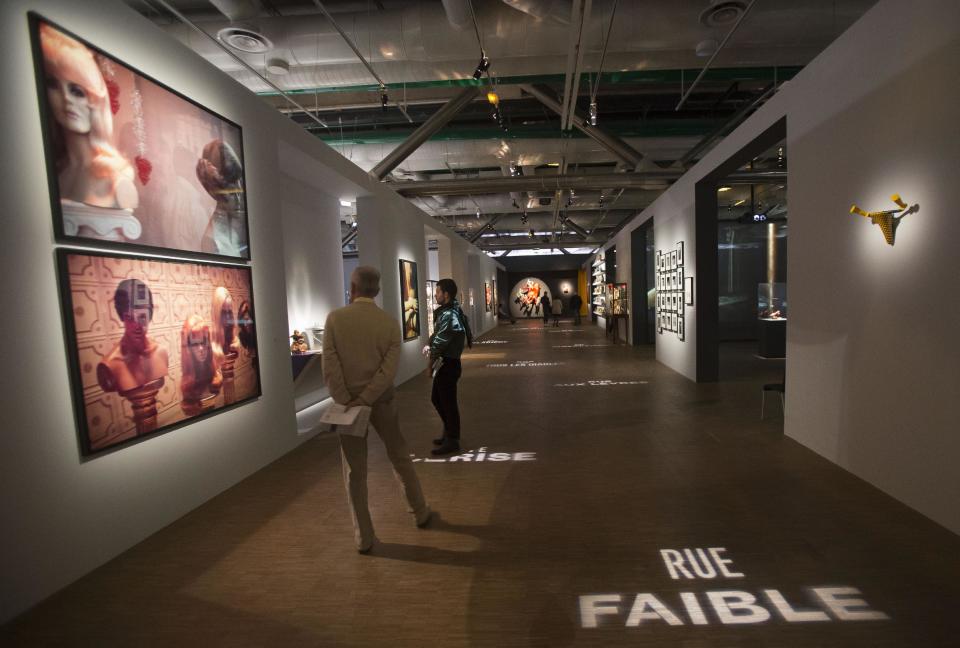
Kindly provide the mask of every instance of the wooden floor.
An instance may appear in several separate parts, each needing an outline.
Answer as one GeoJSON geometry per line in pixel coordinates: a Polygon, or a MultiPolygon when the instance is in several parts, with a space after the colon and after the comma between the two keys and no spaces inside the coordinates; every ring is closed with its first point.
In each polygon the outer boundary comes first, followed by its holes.
{"type": "MultiPolygon", "coordinates": [[[[379,543],[367,557],[355,553],[335,438],[317,437],[0,629],[2,645],[165,646],[408,646],[412,647],[521,646],[863,646],[959,646],[960,638],[960,539],[785,437],[778,398],[768,395],[766,421],[760,422],[760,384],[780,379],[783,364],[753,358],[750,345],[733,345],[723,351],[724,382],[696,385],[654,361],[652,349],[608,345],[601,330],[591,326],[552,328],[525,322],[500,326],[465,356],[461,393],[465,449],[474,450],[470,461],[416,463],[436,519],[428,529],[418,530],[406,512],[379,441],[371,441],[370,500],[379,543]],[[887,620],[838,620],[836,613],[811,622],[787,621],[763,590],[775,590],[796,609],[811,613],[826,609],[810,588],[855,587],[864,603],[852,612],[881,611],[887,620]],[[719,547],[740,578],[672,579],[660,551],[719,547]],[[722,616],[707,594],[734,590],[757,598],[757,603],[722,616]],[[692,594],[702,611],[701,626],[679,594],[692,594]],[[650,605],[634,607],[638,593],[663,604],[659,617],[650,605]],[[592,605],[586,595],[608,595],[592,605]]],[[[429,403],[429,382],[421,376],[400,388],[401,421],[412,452],[423,459],[440,424],[429,403]]]]}

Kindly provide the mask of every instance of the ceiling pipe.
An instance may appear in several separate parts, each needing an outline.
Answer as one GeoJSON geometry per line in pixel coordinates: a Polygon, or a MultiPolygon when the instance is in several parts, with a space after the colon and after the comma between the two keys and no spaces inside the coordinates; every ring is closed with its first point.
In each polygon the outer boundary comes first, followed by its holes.
{"type": "Polygon", "coordinates": [[[750,4],[745,8],[743,12],[712,55],[694,81],[681,98],[674,111],[679,111],[712,64],[715,59],[755,4],[756,0],[750,0],[750,4]]]}
{"type": "Polygon", "coordinates": [[[771,83],[752,101],[745,106],[719,127],[707,135],[677,161],[674,165],[684,167],[711,144],[715,140],[744,121],[748,116],[775,93],[777,89],[776,83],[771,83]]]}
{"type": "Polygon", "coordinates": [[[377,180],[381,180],[385,177],[430,137],[441,129],[458,113],[478,95],[479,88],[475,86],[468,86],[444,105],[426,121],[422,124],[370,171],[370,175],[377,180]]]}
{"type": "Polygon", "coordinates": [[[503,250],[509,250],[540,249],[553,248],[561,246],[568,247],[592,247],[604,244],[609,239],[605,237],[602,240],[598,238],[593,240],[584,241],[574,240],[568,240],[557,242],[544,242],[540,240],[529,242],[522,242],[513,244],[503,243],[489,243],[482,241],[477,246],[486,251],[503,250]]]}
{"type": "MultiPolygon", "coordinates": [[[[643,155],[621,139],[599,127],[589,126],[585,120],[574,110],[572,125],[605,148],[618,159],[629,165],[632,170],[640,165],[643,155]]],[[[546,107],[562,117],[562,106],[550,95],[550,91],[541,86],[521,84],[520,88],[525,92],[538,100],[546,107]]]]}
{"type": "MultiPolygon", "coordinates": [[[[516,191],[529,191],[552,192],[559,190],[591,191],[610,187],[628,189],[639,189],[652,182],[676,180],[684,174],[682,170],[647,171],[642,174],[596,174],[523,176],[506,178],[502,177],[488,177],[421,182],[401,181],[388,184],[404,197],[506,193],[516,191]]],[[[786,171],[754,171],[750,172],[736,172],[724,178],[724,185],[783,183],[787,177],[786,171]]]]}
{"type": "Polygon", "coordinates": [[[578,225],[571,219],[567,216],[564,216],[564,222],[568,228],[575,233],[585,240],[589,238],[589,233],[585,229],[578,225]]]}
{"type": "Polygon", "coordinates": [[[301,105],[282,89],[269,79],[261,74],[244,60],[232,51],[218,39],[204,30],[165,0],[155,0],[183,24],[210,40],[218,48],[224,52],[246,69],[280,94],[288,102],[305,113],[308,117],[321,126],[329,130],[327,123],[301,105]]]}
{"type": "Polygon", "coordinates": [[[253,20],[258,17],[262,8],[260,2],[256,0],[209,0],[212,5],[232,22],[253,20]]]}
{"type": "Polygon", "coordinates": [[[453,28],[460,31],[470,26],[472,22],[472,14],[470,4],[471,0],[442,0],[443,7],[448,21],[453,28]]]}
{"type": "Polygon", "coordinates": [[[569,130],[570,125],[570,115],[575,108],[581,67],[583,58],[584,24],[588,20],[591,6],[591,0],[574,0],[571,9],[571,26],[569,34],[569,42],[567,54],[567,63],[561,111],[561,131],[569,130]]]}
{"type": "Polygon", "coordinates": [[[501,216],[502,215],[495,215],[473,234],[467,239],[470,243],[475,243],[488,230],[492,230],[494,225],[498,222],[501,216]]]}
{"type": "Polygon", "coordinates": [[[353,41],[333,18],[333,17],[320,0],[313,0],[314,3],[353,51],[357,57],[379,84],[382,90],[386,87],[384,82],[356,46],[353,41]]]}

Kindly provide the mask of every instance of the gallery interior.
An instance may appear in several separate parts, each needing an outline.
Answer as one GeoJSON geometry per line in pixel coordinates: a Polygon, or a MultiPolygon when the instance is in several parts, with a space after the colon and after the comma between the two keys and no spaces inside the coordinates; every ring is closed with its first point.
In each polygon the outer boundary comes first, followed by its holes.
{"type": "Polygon", "coordinates": [[[12,139],[0,181],[7,206],[2,250],[5,384],[2,413],[0,642],[4,645],[571,646],[956,646],[960,628],[960,440],[950,407],[960,400],[960,353],[956,344],[959,218],[960,3],[952,0],[205,0],[8,0],[2,4],[4,118],[12,139]],[[376,305],[396,322],[399,344],[394,382],[400,428],[433,515],[413,523],[378,432],[367,432],[368,494],[377,541],[363,553],[356,547],[329,379],[332,313],[350,303],[352,273],[363,265],[381,272],[376,305]],[[460,450],[432,453],[443,424],[431,401],[431,369],[424,357],[443,304],[436,282],[452,278],[474,339],[462,355],[460,450]]]}

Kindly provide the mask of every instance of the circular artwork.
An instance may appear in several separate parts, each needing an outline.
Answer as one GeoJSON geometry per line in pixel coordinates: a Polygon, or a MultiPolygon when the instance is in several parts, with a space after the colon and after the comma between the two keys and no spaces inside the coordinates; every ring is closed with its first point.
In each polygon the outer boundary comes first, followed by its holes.
{"type": "Polygon", "coordinates": [[[553,298],[548,287],[542,280],[534,277],[527,277],[518,282],[514,287],[511,293],[510,310],[512,315],[516,318],[538,318],[543,317],[544,313],[542,302],[545,296],[549,302],[553,298]]]}

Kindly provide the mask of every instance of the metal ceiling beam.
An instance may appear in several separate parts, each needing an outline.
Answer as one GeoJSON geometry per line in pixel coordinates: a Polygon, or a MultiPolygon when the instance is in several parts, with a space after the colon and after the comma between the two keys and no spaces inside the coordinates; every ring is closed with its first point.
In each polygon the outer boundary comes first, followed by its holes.
{"type": "Polygon", "coordinates": [[[694,81],[681,98],[674,111],[679,111],[695,88],[704,76],[720,52],[748,14],[757,0],[750,0],[749,4],[744,10],[735,23],[714,52],[694,81]]]}
{"type": "Polygon", "coordinates": [[[563,222],[567,225],[567,227],[571,230],[584,239],[589,239],[589,233],[583,228],[577,224],[571,219],[566,215],[563,222]]]}
{"type": "Polygon", "coordinates": [[[370,171],[370,175],[376,179],[381,180],[400,164],[430,137],[441,129],[461,110],[472,101],[479,94],[479,88],[471,86],[464,89],[444,105],[426,121],[422,124],[370,171]]]}
{"type": "Polygon", "coordinates": [[[345,236],[342,240],[341,246],[345,247],[356,239],[358,235],[358,228],[354,227],[352,231],[345,236]]]}
{"type": "MultiPolygon", "coordinates": [[[[638,189],[653,181],[671,181],[683,176],[684,170],[666,170],[646,172],[639,174],[602,174],[546,175],[510,177],[484,177],[467,179],[389,182],[389,186],[405,197],[448,195],[491,194],[525,191],[552,192],[559,190],[591,191],[609,188],[638,189]]],[[[781,183],[787,179],[786,171],[755,171],[751,172],[736,172],[725,178],[724,183],[729,185],[781,183]]]]}
{"type": "MultiPolygon", "coordinates": [[[[629,165],[631,169],[635,169],[641,162],[643,155],[621,139],[610,133],[598,127],[590,126],[582,116],[576,111],[574,105],[571,120],[572,125],[605,148],[616,157],[629,165]]],[[[550,91],[542,86],[521,84],[521,89],[535,98],[548,108],[563,118],[563,108],[551,95],[550,91]]]]}
{"type": "Polygon", "coordinates": [[[576,102],[579,92],[579,82],[582,69],[583,55],[585,48],[584,26],[589,21],[592,4],[592,0],[573,0],[570,28],[570,42],[565,80],[563,101],[561,117],[561,131],[569,130],[576,106],[576,102]]]}
{"type": "Polygon", "coordinates": [[[684,167],[711,144],[715,140],[738,125],[776,92],[777,86],[775,81],[762,90],[760,94],[719,127],[707,135],[676,162],[677,166],[684,167]]]}
{"type": "Polygon", "coordinates": [[[558,242],[544,242],[537,237],[537,240],[514,243],[488,243],[481,241],[478,245],[480,249],[485,251],[508,250],[541,249],[558,248],[563,247],[568,248],[573,247],[592,248],[606,243],[609,239],[605,237],[601,239],[597,237],[593,240],[582,241],[576,240],[566,240],[558,242]]]}
{"type": "Polygon", "coordinates": [[[501,214],[497,214],[492,217],[472,235],[467,240],[471,243],[475,243],[487,230],[492,229],[495,224],[500,220],[501,214]]]}

